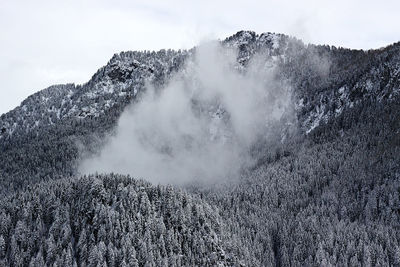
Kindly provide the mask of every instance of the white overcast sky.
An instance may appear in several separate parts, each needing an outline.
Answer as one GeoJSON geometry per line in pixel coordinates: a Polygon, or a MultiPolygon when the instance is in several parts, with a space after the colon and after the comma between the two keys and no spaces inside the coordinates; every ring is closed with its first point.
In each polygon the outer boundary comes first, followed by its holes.
{"type": "Polygon", "coordinates": [[[6,112],[15,107],[30,94],[54,84],[72,82],[78,84],[86,82],[96,70],[107,63],[114,53],[130,50],[157,50],[163,48],[189,48],[204,39],[226,37],[240,30],[252,30],[258,32],[278,32],[295,36],[307,42],[365,49],[381,47],[400,40],[400,1],[341,0],[331,1],[271,0],[257,1],[251,0],[233,1],[201,0],[197,1],[183,0],[162,1],[150,0],[137,1],[107,0],[0,0],[0,114],[6,112]]]}

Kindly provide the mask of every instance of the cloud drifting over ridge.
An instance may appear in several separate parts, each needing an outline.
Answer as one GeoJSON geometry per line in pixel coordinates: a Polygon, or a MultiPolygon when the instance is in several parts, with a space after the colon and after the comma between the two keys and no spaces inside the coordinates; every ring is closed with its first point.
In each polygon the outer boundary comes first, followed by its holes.
{"type": "Polygon", "coordinates": [[[251,148],[256,142],[265,140],[290,108],[290,86],[274,78],[276,69],[260,55],[252,60],[245,71],[236,62],[237,51],[223,47],[217,42],[209,42],[198,47],[193,58],[188,60],[184,69],[175,75],[169,83],[162,90],[156,90],[149,85],[142,100],[127,108],[120,118],[115,136],[111,137],[109,141],[97,156],[84,160],[80,167],[80,173],[105,172],[116,172],[146,179],[156,183],[173,183],[180,184],[198,180],[206,183],[237,176],[242,168],[248,166],[253,160],[250,154],[251,148]]]}

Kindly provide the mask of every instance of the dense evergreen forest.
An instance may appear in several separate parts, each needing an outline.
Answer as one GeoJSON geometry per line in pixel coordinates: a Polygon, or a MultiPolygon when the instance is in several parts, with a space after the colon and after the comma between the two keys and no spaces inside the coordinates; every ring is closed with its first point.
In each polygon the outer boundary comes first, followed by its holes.
{"type": "Polygon", "coordinates": [[[306,45],[295,38],[279,34],[242,31],[220,42],[224,46],[237,48],[237,68],[245,72],[255,56],[277,67],[276,79],[288,81],[293,89],[293,122],[277,129],[274,138],[253,145],[251,153],[257,158],[253,164],[241,172],[239,179],[222,181],[212,185],[193,183],[178,186],[153,184],[137,178],[118,174],[102,174],[80,175],[77,169],[81,160],[97,152],[115,131],[120,117],[126,107],[140,102],[148,84],[159,90],[180,70],[197,49],[183,51],[163,50],[159,51],[125,52],[116,55],[84,85],[55,85],[30,96],[19,107],[0,116],[0,266],[400,266],[400,44],[394,44],[378,50],[363,51],[327,46],[306,45]]]}

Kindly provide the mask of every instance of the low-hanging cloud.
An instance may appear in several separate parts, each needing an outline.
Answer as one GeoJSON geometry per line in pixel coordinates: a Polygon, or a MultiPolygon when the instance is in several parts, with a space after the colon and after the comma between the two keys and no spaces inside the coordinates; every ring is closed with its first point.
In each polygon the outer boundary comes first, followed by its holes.
{"type": "Polygon", "coordinates": [[[194,181],[213,182],[223,179],[237,177],[241,170],[253,163],[254,159],[251,155],[251,149],[258,142],[267,139],[288,111],[291,103],[290,86],[285,82],[275,79],[276,68],[268,62],[267,55],[254,56],[246,69],[242,67],[236,62],[237,50],[224,47],[219,42],[209,42],[196,48],[193,57],[187,60],[185,67],[174,76],[164,88],[156,90],[149,85],[141,100],[128,107],[121,116],[116,132],[98,154],[83,161],[80,167],[80,173],[105,172],[115,172],[149,180],[156,183],[171,183],[180,184],[194,181]]]}

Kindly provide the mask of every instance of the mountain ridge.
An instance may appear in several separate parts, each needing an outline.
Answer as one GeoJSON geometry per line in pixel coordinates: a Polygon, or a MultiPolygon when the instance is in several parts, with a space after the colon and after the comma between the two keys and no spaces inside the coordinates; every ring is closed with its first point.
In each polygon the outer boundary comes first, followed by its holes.
{"type": "MultiPolygon", "coordinates": [[[[97,116],[118,101],[123,102],[124,98],[129,101],[143,88],[146,78],[156,80],[177,70],[193,49],[186,51],[163,50],[155,52],[138,52],[134,51],[122,52],[114,55],[105,66],[101,67],[92,77],[89,81],[81,85],[67,84],[53,85],[33,94],[23,101],[20,106],[0,116],[0,140],[6,135],[12,135],[16,127],[21,122],[11,121],[7,119],[17,113],[26,113],[24,117],[32,117],[36,119],[21,126],[26,133],[37,126],[38,122],[45,125],[54,124],[53,120],[74,116],[81,118],[97,116]],[[47,117],[53,117],[48,121],[40,121],[41,114],[29,110],[25,110],[30,101],[36,102],[39,107],[43,105],[40,113],[47,112],[47,117]],[[77,99],[72,107],[68,107],[68,103],[77,99]],[[162,56],[167,56],[167,61],[159,61],[162,56]],[[95,104],[103,100],[100,107],[95,104]],[[49,98],[53,103],[47,104],[49,98]],[[110,97],[116,99],[110,101],[110,97]],[[131,82],[125,83],[128,79],[131,82]]],[[[323,45],[304,45],[301,41],[283,34],[267,33],[257,34],[251,31],[241,31],[223,40],[222,44],[239,48],[238,62],[245,65],[251,54],[260,49],[267,49],[272,56],[285,54],[281,50],[287,49],[287,42],[294,42],[296,47],[301,46],[306,49],[310,47],[317,49],[371,54],[378,53],[387,53],[394,49],[398,50],[399,44],[395,43],[384,48],[366,51],[362,50],[352,50],[323,45]]],[[[321,112],[317,109],[312,116],[314,120],[322,117],[321,112]]],[[[311,124],[308,130],[315,127],[310,120],[307,124],[311,124]]],[[[297,105],[301,107],[305,103],[301,102],[297,105]]],[[[342,87],[347,91],[352,88],[342,87]]],[[[341,86],[338,91],[343,90],[341,86]]]]}
{"type": "MultiPolygon", "coordinates": [[[[143,84],[143,80],[138,80],[136,85],[122,83],[128,79],[136,78],[131,76],[134,70],[141,73],[137,76],[147,77],[152,76],[163,75],[163,72],[171,72],[171,69],[165,69],[155,73],[153,69],[169,63],[157,61],[157,56],[172,55],[169,59],[173,61],[183,61],[177,57],[183,56],[184,59],[193,49],[186,51],[182,49],[182,52],[162,49],[161,51],[143,52],[131,51],[118,53],[113,56],[106,65],[100,68],[92,77],[89,81],[81,85],[67,84],[53,85],[48,87],[33,94],[23,101],[19,106],[12,110],[1,115],[1,131],[0,140],[5,133],[10,134],[14,133],[14,122],[5,120],[13,113],[17,113],[26,112],[25,108],[29,101],[46,102],[51,98],[55,101],[56,119],[66,116],[76,116],[80,117],[93,116],[100,116],[96,113],[102,112],[91,103],[89,107],[78,105],[75,111],[74,106],[68,110],[63,108],[68,99],[105,97],[116,89],[120,94],[119,96],[130,99],[135,97],[139,89],[143,84]],[[137,60],[144,56],[148,61],[149,55],[156,55],[156,60],[152,62],[146,62],[145,59],[140,61],[137,60]],[[129,86],[134,86],[134,90],[127,90],[129,86]],[[61,101],[57,98],[61,96],[65,97],[61,101]],[[105,76],[106,80],[98,80],[105,76]]],[[[259,45],[264,49],[271,49],[270,53],[277,55],[282,53],[275,51],[280,47],[279,42],[285,47],[287,40],[296,41],[304,47],[315,47],[336,50],[335,46],[319,45],[304,45],[301,41],[283,34],[267,33],[257,34],[251,31],[240,31],[235,34],[223,40],[222,43],[228,46],[238,47],[239,51],[239,62],[245,64],[249,56],[249,50],[260,49],[259,45]]],[[[351,50],[344,48],[338,48],[338,50],[360,52],[367,53],[390,52],[391,48],[399,46],[397,42],[383,48],[367,50],[351,50]]],[[[25,130],[35,127],[36,121],[25,126],[25,130]]],[[[38,117],[38,115],[28,111],[25,116],[38,117]]],[[[182,64],[182,62],[172,62],[172,68],[177,68],[176,64],[182,64]]],[[[110,103],[107,101],[101,109],[106,109],[110,103]]],[[[47,107],[45,103],[43,108],[55,108],[51,106],[47,107]]],[[[51,124],[54,122],[50,121],[43,124],[51,124]]],[[[50,110],[49,113],[54,112],[50,110]]]]}

